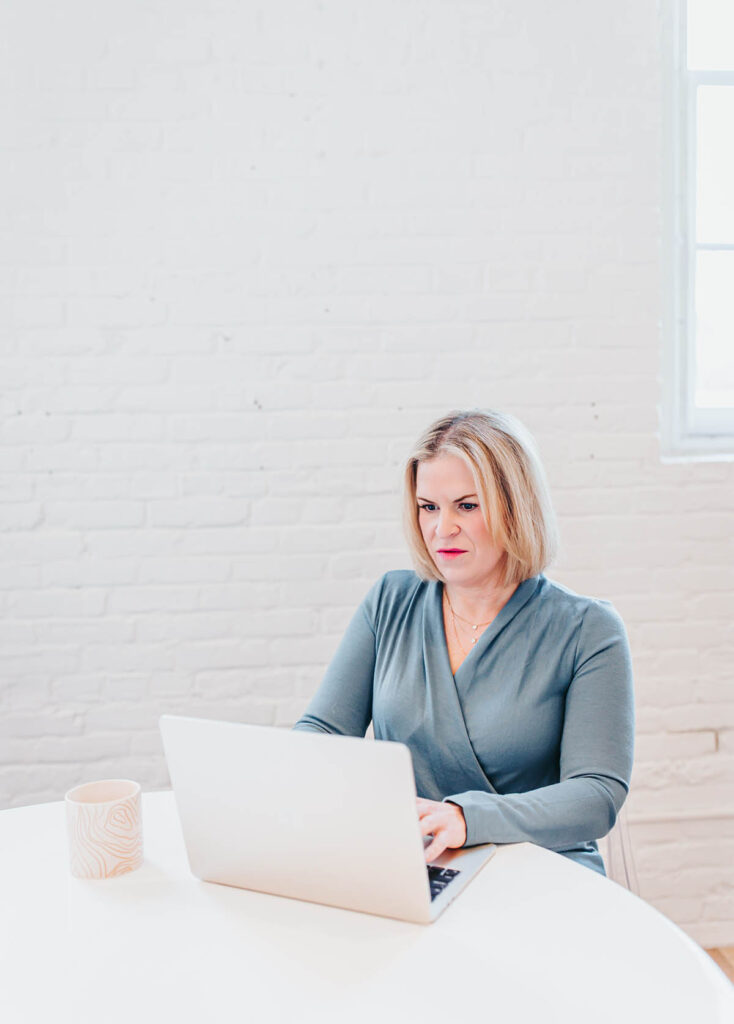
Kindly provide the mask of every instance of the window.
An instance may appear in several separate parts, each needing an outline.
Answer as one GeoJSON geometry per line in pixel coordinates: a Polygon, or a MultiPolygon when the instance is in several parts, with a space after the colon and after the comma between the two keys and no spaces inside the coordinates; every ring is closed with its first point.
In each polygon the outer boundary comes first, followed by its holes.
{"type": "Polygon", "coordinates": [[[665,454],[675,456],[695,455],[734,456],[734,2],[730,0],[674,0],[668,8],[670,19],[666,27],[665,51],[670,56],[667,82],[670,99],[667,135],[668,199],[674,213],[666,233],[664,253],[668,259],[668,312],[664,326],[670,355],[666,400],[665,454]]]}

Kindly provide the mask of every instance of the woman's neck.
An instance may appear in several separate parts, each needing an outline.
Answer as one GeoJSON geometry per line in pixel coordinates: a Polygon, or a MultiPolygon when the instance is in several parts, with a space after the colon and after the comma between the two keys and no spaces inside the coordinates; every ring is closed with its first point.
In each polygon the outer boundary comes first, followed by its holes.
{"type": "Polygon", "coordinates": [[[507,603],[517,588],[517,584],[503,585],[496,584],[471,586],[461,586],[454,584],[444,583],[444,590],[451,607],[456,615],[472,624],[487,622],[491,621],[507,603]]]}

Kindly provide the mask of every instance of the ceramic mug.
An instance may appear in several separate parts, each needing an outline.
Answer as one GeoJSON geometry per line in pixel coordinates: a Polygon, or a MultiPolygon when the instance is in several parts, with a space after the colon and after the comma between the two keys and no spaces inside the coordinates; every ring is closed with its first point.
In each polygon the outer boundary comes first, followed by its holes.
{"type": "Polygon", "coordinates": [[[93,782],[78,786],[67,792],[65,798],[71,874],[79,878],[95,879],[115,877],[138,868],[143,862],[141,799],[141,786],[135,781],[115,779],[93,782]]]}

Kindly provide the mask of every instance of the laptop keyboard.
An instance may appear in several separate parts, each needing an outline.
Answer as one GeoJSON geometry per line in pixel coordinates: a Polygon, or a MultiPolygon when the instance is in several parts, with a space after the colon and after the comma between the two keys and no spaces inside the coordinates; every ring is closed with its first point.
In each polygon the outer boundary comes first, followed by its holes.
{"type": "Polygon", "coordinates": [[[431,900],[435,899],[455,877],[460,873],[458,870],[431,865],[427,865],[428,876],[430,888],[431,900]]]}

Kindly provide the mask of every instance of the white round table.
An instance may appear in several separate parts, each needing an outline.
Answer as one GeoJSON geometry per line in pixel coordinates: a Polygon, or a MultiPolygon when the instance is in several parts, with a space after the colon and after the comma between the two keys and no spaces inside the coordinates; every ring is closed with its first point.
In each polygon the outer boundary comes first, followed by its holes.
{"type": "Polygon", "coordinates": [[[190,874],[172,792],[143,795],[145,863],[140,870],[112,880],[81,881],[69,875],[63,802],[0,811],[0,1020],[9,1024],[127,1024],[154,1021],[197,1022],[365,1022],[419,1024],[442,1021],[550,1022],[728,1024],[734,1021],[734,988],[707,955],[675,925],[623,888],[562,857],[530,844],[501,846],[480,874],[433,925],[423,926],[202,882],[190,874]]]}

